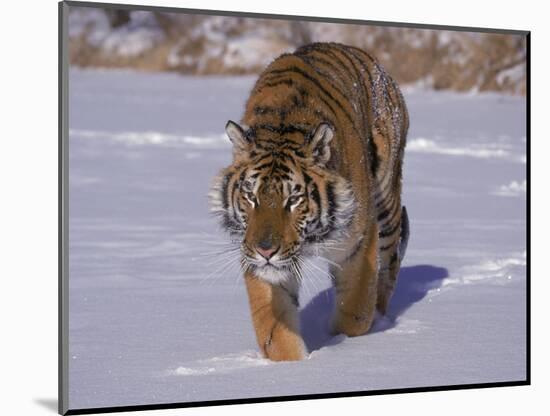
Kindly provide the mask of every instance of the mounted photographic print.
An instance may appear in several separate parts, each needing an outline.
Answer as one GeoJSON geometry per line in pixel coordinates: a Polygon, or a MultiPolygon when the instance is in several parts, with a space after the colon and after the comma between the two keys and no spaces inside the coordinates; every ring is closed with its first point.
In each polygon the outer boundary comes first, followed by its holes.
{"type": "Polygon", "coordinates": [[[224,12],[63,1],[60,5],[60,358],[60,414],[148,409],[529,384],[529,176],[529,32],[224,12]]]}

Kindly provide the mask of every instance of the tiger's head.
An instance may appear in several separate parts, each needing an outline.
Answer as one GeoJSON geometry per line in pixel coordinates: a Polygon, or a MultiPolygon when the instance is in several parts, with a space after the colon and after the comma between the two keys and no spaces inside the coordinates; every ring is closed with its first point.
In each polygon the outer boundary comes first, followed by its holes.
{"type": "Polygon", "coordinates": [[[325,247],[343,238],[355,212],[356,204],[351,187],[345,179],[327,167],[331,156],[330,143],[334,134],[333,128],[326,123],[322,123],[301,136],[301,140],[273,140],[268,131],[252,128],[243,128],[230,120],[226,126],[226,132],[233,145],[233,163],[215,178],[210,194],[211,210],[221,217],[222,226],[236,239],[240,242],[243,265],[261,278],[272,283],[279,283],[289,278],[299,267],[300,256],[313,256],[320,247],[325,247]]]}

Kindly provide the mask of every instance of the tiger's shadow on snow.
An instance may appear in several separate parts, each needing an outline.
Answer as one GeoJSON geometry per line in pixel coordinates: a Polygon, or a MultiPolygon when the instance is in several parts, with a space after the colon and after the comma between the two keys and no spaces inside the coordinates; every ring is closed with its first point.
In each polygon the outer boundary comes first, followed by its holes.
{"type": "MultiPolygon", "coordinates": [[[[443,281],[448,275],[447,269],[430,265],[417,265],[401,268],[396,289],[390,303],[389,310],[384,318],[377,317],[369,333],[383,332],[394,327],[398,324],[398,318],[415,303],[423,299],[430,290],[440,287],[443,281]]],[[[301,333],[307,347],[310,352],[317,350],[325,346],[336,345],[346,338],[342,335],[332,336],[329,331],[329,326],[334,308],[334,291],[332,287],[317,294],[300,312],[301,333]]]]}

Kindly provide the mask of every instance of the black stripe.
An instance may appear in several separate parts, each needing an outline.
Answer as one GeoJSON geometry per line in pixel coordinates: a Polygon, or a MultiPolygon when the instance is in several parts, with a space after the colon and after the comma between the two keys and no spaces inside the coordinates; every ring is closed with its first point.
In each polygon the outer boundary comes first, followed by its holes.
{"type": "Polygon", "coordinates": [[[253,112],[257,115],[274,114],[278,114],[281,118],[285,118],[292,110],[298,108],[302,108],[306,105],[303,97],[301,93],[297,94],[294,94],[289,98],[293,105],[289,108],[285,108],[268,106],[257,105],[253,107],[253,112]]]}
{"type": "MultiPolygon", "coordinates": [[[[309,74],[303,70],[294,65],[287,68],[276,70],[271,70],[269,74],[276,76],[281,74],[292,73],[296,73],[300,75],[312,83],[316,85],[319,90],[326,96],[332,100],[339,108],[349,121],[356,132],[359,133],[356,127],[353,119],[349,113],[344,107],[341,102],[332,96],[332,94],[323,87],[318,79],[313,77],[309,74]]],[[[330,105],[329,107],[334,114],[336,114],[330,105]]],[[[340,91],[335,89],[337,91],[342,94],[340,91]]]]}
{"type": "Polygon", "coordinates": [[[263,144],[262,143],[261,141],[255,141],[254,145],[257,150],[267,150],[270,148],[270,144],[267,142],[263,144]]]}
{"type": "Polygon", "coordinates": [[[283,164],[279,163],[276,163],[275,165],[275,169],[280,170],[281,170],[286,173],[291,173],[291,171],[288,167],[283,164]]]}
{"type": "Polygon", "coordinates": [[[289,181],[293,179],[292,176],[282,173],[280,173],[276,176],[272,176],[275,178],[276,178],[289,181]]]}
{"type": "Polygon", "coordinates": [[[340,84],[345,87],[347,79],[346,78],[346,74],[342,70],[342,65],[340,68],[336,66],[332,63],[320,57],[312,55],[297,55],[300,59],[314,70],[324,79],[328,81],[334,89],[338,91],[342,96],[346,97],[348,95],[335,85],[336,78],[334,73],[337,73],[340,75],[340,84]],[[330,67],[332,71],[328,70],[331,72],[322,71],[316,63],[320,63],[330,67]]]}
{"type": "Polygon", "coordinates": [[[334,224],[335,220],[334,215],[337,207],[334,190],[333,185],[332,183],[327,183],[326,188],[326,194],[328,205],[329,226],[332,228],[334,224]]]}
{"type": "MultiPolygon", "coordinates": [[[[335,117],[337,117],[336,111],[333,107],[326,99],[319,95],[317,98],[326,106],[335,117]]],[[[324,121],[328,121],[330,124],[334,126],[335,124],[330,117],[325,116],[323,119],[324,121]]],[[[349,119],[353,129],[356,130],[355,126],[351,120],[351,119],[347,113],[344,113],[348,116],[348,120],[349,119]]],[[[316,114],[320,115],[324,113],[319,110],[316,110],[316,114]]]]}
{"type": "Polygon", "coordinates": [[[241,205],[240,200],[239,198],[236,198],[236,203],[238,210],[238,211],[240,214],[243,210],[241,205]]]}
{"type": "MultiPolygon", "coordinates": [[[[257,157],[257,158],[254,162],[254,164],[257,164],[266,159],[270,157],[272,157],[272,153],[266,152],[257,157]]],[[[256,172],[256,176],[258,175],[256,172]]],[[[254,169],[256,169],[255,167],[254,169]]],[[[251,177],[253,177],[252,175],[251,177]]]]}
{"type": "Polygon", "coordinates": [[[349,50],[354,51],[357,53],[358,53],[372,62],[372,64],[376,65],[377,62],[376,61],[372,56],[362,49],[357,47],[346,45],[346,48],[349,50]]]}
{"type": "Polygon", "coordinates": [[[314,201],[318,207],[319,211],[322,209],[321,202],[320,194],[317,186],[314,182],[313,184],[313,188],[311,192],[311,196],[314,201]]]}
{"type": "MultiPolygon", "coordinates": [[[[385,228],[389,225],[392,224],[401,213],[401,208],[400,204],[396,204],[393,210],[392,211],[390,218],[385,221],[382,227],[385,228]]],[[[396,198],[396,202],[398,199],[399,198],[396,198]]]]}
{"type": "Polygon", "coordinates": [[[344,78],[344,80],[348,85],[349,89],[350,87],[349,82],[360,81],[361,79],[360,73],[357,70],[357,69],[343,48],[333,48],[326,46],[328,47],[321,48],[318,52],[329,56],[336,61],[343,70],[347,73],[347,77],[344,78]],[[337,50],[353,67],[356,73],[352,72],[347,64],[343,62],[340,58],[336,53],[337,50]]]}
{"type": "Polygon", "coordinates": [[[231,189],[231,197],[230,195],[232,206],[233,212],[233,216],[236,223],[240,223],[240,220],[237,214],[238,213],[242,212],[239,202],[239,198],[237,194],[237,190],[239,187],[239,185],[243,180],[246,174],[246,169],[243,169],[239,176],[239,180],[235,180],[231,189]]]}
{"type": "MultiPolygon", "coordinates": [[[[371,156],[371,171],[374,177],[379,170],[381,162],[377,147],[371,129],[368,133],[367,142],[367,154],[371,156]]],[[[368,79],[368,83],[371,93],[374,94],[373,87],[372,76],[370,70],[367,64],[357,55],[357,51],[364,52],[359,49],[352,47],[345,47],[345,50],[353,56],[359,63],[366,74],[368,79]]],[[[365,100],[368,100],[369,96],[366,86],[363,83],[363,89],[365,93],[365,100]]],[[[365,114],[367,118],[370,113],[371,114],[368,110],[365,114]]],[[[366,103],[367,109],[369,106],[368,102],[366,103]]],[[[371,58],[369,54],[366,55],[371,58]]]]}
{"type": "MultiPolygon", "coordinates": [[[[358,61],[366,74],[369,81],[368,84],[372,95],[377,93],[374,91],[374,87],[371,69],[365,61],[364,59],[365,57],[370,60],[375,69],[378,71],[383,78],[387,75],[381,68],[378,62],[369,54],[362,49],[351,46],[345,46],[346,50],[354,56],[358,61]]],[[[385,81],[384,83],[385,87],[387,85],[385,81]]],[[[385,123],[383,127],[386,127],[385,123]]]]}
{"type": "MultiPolygon", "coordinates": [[[[372,175],[376,177],[380,164],[380,159],[376,143],[372,134],[372,128],[367,134],[367,152],[370,156],[370,166],[372,175]]],[[[368,67],[351,51],[345,48],[345,52],[341,52],[350,62],[360,78],[361,71],[356,66],[352,59],[347,54],[349,53],[361,64],[369,79],[369,85],[372,85],[372,79],[368,67]]],[[[367,102],[368,96],[368,92],[366,89],[365,83],[361,80],[360,82],[362,87],[364,100],[361,100],[360,104],[363,109],[363,114],[368,115],[368,107],[369,103],[367,102]]]]}
{"type": "Polygon", "coordinates": [[[283,155],[284,153],[284,158],[287,163],[290,163],[296,167],[297,165],[297,163],[295,159],[295,155],[293,151],[290,148],[289,151],[282,152],[283,155]]]}
{"type": "Polygon", "coordinates": [[[227,210],[229,205],[228,198],[228,188],[229,182],[232,177],[234,174],[234,172],[230,172],[226,174],[222,180],[221,190],[222,192],[222,205],[225,210],[227,210]]]}
{"type": "Polygon", "coordinates": [[[312,182],[312,178],[303,170],[302,171],[302,176],[304,177],[304,181],[306,186],[311,182],[312,182]]]}
{"type": "Polygon", "coordinates": [[[390,243],[390,244],[386,246],[382,246],[380,247],[380,251],[386,251],[390,249],[395,246],[395,245],[397,241],[398,240],[394,240],[394,241],[390,243]]]}
{"type": "Polygon", "coordinates": [[[275,151],[272,151],[271,154],[274,160],[274,163],[276,164],[276,168],[283,160],[283,162],[288,160],[292,157],[283,151],[277,151],[279,150],[275,151]]]}
{"type": "Polygon", "coordinates": [[[304,108],[306,105],[305,99],[301,93],[297,94],[299,95],[293,95],[291,98],[291,100],[295,109],[297,109],[304,108]]]}
{"type": "MultiPolygon", "coordinates": [[[[369,79],[369,86],[373,83],[368,69],[359,58],[350,51],[344,47],[339,47],[338,50],[341,54],[349,63],[355,72],[355,77],[350,75],[351,79],[355,78],[360,83],[363,94],[361,94],[362,99],[359,100],[359,104],[361,108],[362,113],[366,118],[368,114],[368,92],[362,79],[361,72],[353,60],[348,54],[349,54],[361,64],[369,79]]],[[[380,160],[377,147],[372,136],[372,132],[366,129],[367,138],[362,143],[367,145],[367,154],[370,155],[370,166],[371,172],[375,177],[380,165],[380,160]]],[[[339,61],[341,65],[343,65],[348,68],[335,54],[334,50],[327,49],[326,53],[330,55],[335,59],[339,61]]]]}
{"type": "Polygon", "coordinates": [[[373,176],[376,176],[376,174],[379,168],[380,164],[380,159],[378,155],[378,151],[377,146],[373,138],[371,136],[370,140],[367,140],[368,153],[370,154],[371,168],[371,172],[373,176]]]}
{"type": "MultiPolygon", "coordinates": [[[[381,189],[375,193],[374,198],[377,199],[383,195],[393,184],[393,182],[392,180],[388,180],[383,189],[381,189]]],[[[383,179],[382,177],[382,182],[385,178],[385,175],[383,179]]],[[[387,174],[389,175],[389,170],[387,174]]]]}
{"type": "Polygon", "coordinates": [[[395,104],[389,93],[388,83],[388,79],[392,79],[382,67],[378,61],[376,60],[369,54],[365,51],[359,48],[353,47],[348,46],[348,48],[353,49],[365,56],[370,60],[380,74],[384,84],[384,89],[386,92],[387,97],[391,103],[392,107],[395,107],[395,104]]]}
{"type": "Polygon", "coordinates": [[[393,203],[391,194],[388,193],[383,199],[381,195],[379,195],[374,197],[375,201],[379,199],[378,203],[377,201],[375,207],[378,209],[382,208],[383,206],[387,205],[388,201],[392,201],[392,203],[393,203]]]}
{"type": "MultiPolygon", "coordinates": [[[[354,61],[348,54],[347,50],[340,48],[339,51],[342,55],[349,63],[352,68],[354,73],[353,74],[348,65],[345,65],[345,67],[350,74],[350,80],[352,80],[352,84],[355,84],[355,82],[360,83],[363,93],[360,97],[367,98],[368,94],[365,88],[365,84],[362,79],[361,71],[359,69],[356,65],[354,61]]],[[[361,99],[359,103],[362,108],[362,114],[366,116],[367,112],[366,103],[361,99]]],[[[334,51],[327,51],[329,54],[340,61],[334,51]]]]}
{"type": "MultiPolygon", "coordinates": [[[[368,113],[368,97],[369,95],[365,83],[363,79],[363,74],[360,70],[356,65],[352,57],[359,63],[366,73],[369,81],[369,87],[372,83],[372,80],[369,69],[364,63],[361,59],[360,59],[354,54],[349,49],[342,45],[338,50],[342,55],[350,64],[353,68],[355,73],[355,77],[351,76],[349,78],[354,78],[361,84],[361,88],[363,92],[362,96],[364,99],[359,103],[363,109],[362,112],[366,117],[368,113]]],[[[348,69],[350,73],[348,66],[343,63],[336,55],[333,50],[326,50],[326,52],[332,56],[348,69]]]]}
{"type": "Polygon", "coordinates": [[[262,170],[268,167],[272,167],[274,163],[274,161],[270,161],[270,162],[265,163],[259,166],[255,167],[256,170],[262,170]]]}
{"type": "Polygon", "coordinates": [[[379,238],[384,238],[392,235],[400,228],[400,224],[399,222],[392,227],[393,228],[387,229],[388,228],[382,229],[379,233],[379,238]]]}
{"type": "Polygon", "coordinates": [[[233,216],[233,220],[235,224],[240,224],[240,220],[237,214],[241,212],[240,210],[236,209],[236,201],[238,202],[238,196],[237,199],[233,193],[232,200],[232,206],[233,216]]]}
{"type": "MultiPolygon", "coordinates": [[[[280,80],[273,81],[269,81],[268,77],[276,71],[280,72],[281,70],[273,70],[266,74],[265,74],[263,79],[257,88],[256,93],[258,93],[264,88],[274,88],[284,84],[284,85],[291,86],[303,97],[305,104],[305,98],[309,96],[309,92],[304,88],[300,85],[295,83],[293,79],[289,78],[285,78],[280,80]]],[[[314,113],[320,117],[323,121],[327,121],[334,125],[332,119],[323,112],[315,108],[314,113]]],[[[325,105],[330,110],[333,115],[336,115],[334,108],[325,100],[319,96],[318,97],[325,105]]]]}
{"type": "Polygon", "coordinates": [[[369,87],[372,86],[372,77],[369,66],[364,62],[364,60],[359,57],[356,52],[359,51],[363,52],[363,51],[357,48],[349,46],[345,48],[345,50],[353,55],[357,60],[360,64],[367,76],[369,82],[368,83],[369,87]]]}
{"type": "Polygon", "coordinates": [[[334,54],[328,53],[333,51],[323,51],[319,50],[318,53],[326,55],[330,55],[335,60],[339,63],[339,67],[330,61],[316,55],[308,55],[308,58],[314,60],[315,62],[319,62],[331,68],[335,72],[339,73],[341,77],[342,85],[349,87],[348,83],[350,76],[348,69],[334,54]]]}
{"type": "Polygon", "coordinates": [[[391,204],[385,209],[379,213],[377,217],[377,221],[380,222],[390,215],[391,213],[392,215],[392,219],[395,213],[396,205],[398,205],[399,199],[400,198],[392,198],[390,195],[391,204]]]}
{"type": "Polygon", "coordinates": [[[295,85],[293,80],[288,78],[284,79],[282,79],[275,81],[266,81],[261,84],[260,89],[260,90],[264,88],[264,87],[273,88],[282,85],[293,86],[295,85]]]}
{"type": "MultiPolygon", "coordinates": [[[[282,154],[284,159],[291,162],[295,165],[298,165],[294,157],[297,156],[304,158],[305,154],[302,151],[304,144],[295,142],[292,140],[287,140],[286,142],[282,143],[279,147],[278,153],[282,154]]],[[[305,142],[305,135],[304,140],[305,142]]]]}
{"type": "Polygon", "coordinates": [[[304,135],[308,134],[312,128],[310,126],[306,126],[293,124],[282,124],[282,123],[278,125],[268,124],[256,124],[250,127],[256,130],[266,130],[283,135],[283,134],[296,133],[300,133],[304,135]]]}
{"type": "Polygon", "coordinates": [[[394,207],[395,202],[394,200],[390,208],[385,209],[378,214],[377,218],[377,222],[380,222],[386,218],[390,213],[390,212],[394,207]]]}
{"type": "Polygon", "coordinates": [[[364,237],[363,235],[353,248],[350,254],[345,258],[344,262],[348,262],[352,260],[360,251],[360,250],[362,247],[364,239],[364,237]]]}

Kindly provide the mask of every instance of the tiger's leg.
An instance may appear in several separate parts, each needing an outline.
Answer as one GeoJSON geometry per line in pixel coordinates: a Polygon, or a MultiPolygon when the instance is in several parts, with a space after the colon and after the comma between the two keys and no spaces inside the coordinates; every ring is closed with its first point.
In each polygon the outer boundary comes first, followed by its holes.
{"type": "Polygon", "coordinates": [[[299,332],[299,318],[298,311],[297,290],[291,289],[268,283],[247,272],[245,278],[251,311],[252,319],[259,347],[265,357],[274,361],[285,361],[300,360],[306,357],[307,350],[299,332]]]}
{"type": "Polygon", "coordinates": [[[405,207],[400,209],[396,220],[388,224],[385,228],[381,229],[380,238],[380,267],[378,287],[378,291],[377,308],[380,313],[385,314],[396,285],[401,263],[407,243],[408,237],[408,220],[405,207]],[[406,231],[402,228],[406,223],[406,231]]]}
{"type": "Polygon", "coordinates": [[[346,261],[341,265],[343,269],[335,272],[336,309],[333,321],[333,333],[343,333],[349,336],[357,336],[365,334],[370,328],[374,320],[377,295],[378,251],[378,228],[374,222],[370,228],[369,234],[365,237],[357,251],[346,261]]]}

